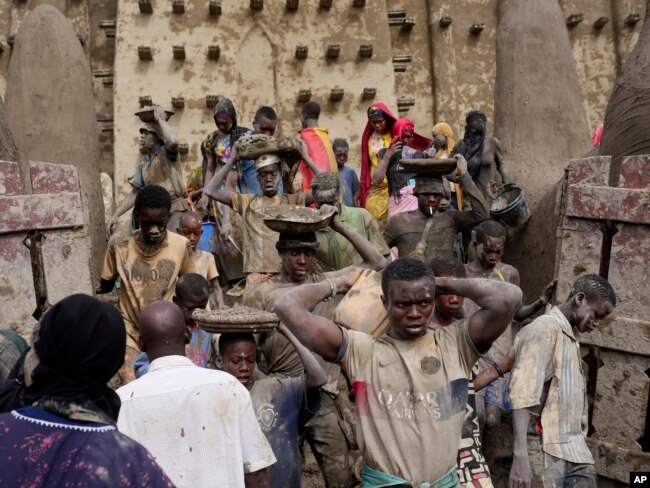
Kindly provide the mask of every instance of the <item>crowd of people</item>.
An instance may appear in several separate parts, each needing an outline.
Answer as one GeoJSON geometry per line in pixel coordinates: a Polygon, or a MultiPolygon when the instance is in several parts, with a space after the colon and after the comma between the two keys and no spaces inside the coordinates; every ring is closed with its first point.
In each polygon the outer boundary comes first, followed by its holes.
{"type": "Polygon", "coordinates": [[[116,306],[85,295],[67,296],[44,314],[28,344],[3,333],[0,393],[0,484],[8,486],[147,486],[300,487],[305,446],[312,450],[326,487],[493,487],[490,469],[496,461],[502,413],[511,411],[514,437],[509,487],[597,486],[592,457],[586,443],[586,389],[577,337],[597,326],[616,306],[616,293],[604,278],[589,273],[577,278],[567,297],[555,297],[555,282],[549,283],[534,302],[524,305],[520,285],[520,270],[501,261],[510,231],[490,215],[491,202],[501,190],[513,187],[497,139],[487,135],[487,118],[481,111],[468,112],[463,137],[457,141],[449,123],[435,122],[430,138],[417,133],[413,121],[396,117],[382,102],[369,106],[361,140],[360,176],[348,165],[349,145],[345,138],[330,139],[328,129],[320,125],[320,105],[310,101],[301,106],[298,161],[273,151],[249,161],[238,156],[238,141],[251,136],[275,137],[278,116],[271,106],[259,107],[250,129],[239,125],[233,101],[223,98],[214,109],[215,128],[201,144],[202,161],[186,178],[181,169],[177,139],[162,107],[153,107],[153,119],[140,128],[141,156],[130,182],[133,187],[108,223],[109,240],[96,295],[118,293],[116,306]],[[209,333],[196,324],[194,310],[224,310],[237,303],[278,315],[278,327],[261,333],[209,333]],[[265,211],[281,204],[314,208],[313,213],[332,215],[328,227],[308,232],[276,232],[264,223],[265,211]],[[405,159],[450,160],[456,169],[444,176],[407,171],[405,159]],[[119,217],[133,208],[129,232],[118,232],[119,217]]]}

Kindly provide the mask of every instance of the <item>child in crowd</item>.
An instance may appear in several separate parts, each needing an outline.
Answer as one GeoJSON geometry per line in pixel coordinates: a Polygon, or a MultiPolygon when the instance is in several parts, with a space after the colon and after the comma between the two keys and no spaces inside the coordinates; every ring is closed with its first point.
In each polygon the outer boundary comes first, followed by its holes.
{"type": "MultiPolygon", "coordinates": [[[[185,319],[187,340],[186,349],[186,355],[195,364],[200,367],[208,367],[216,369],[217,363],[217,357],[212,338],[212,334],[205,331],[198,327],[192,316],[194,309],[206,307],[210,294],[210,285],[204,277],[197,273],[191,273],[178,278],[173,302],[182,310],[185,319]]],[[[135,374],[137,378],[147,373],[149,366],[149,361],[147,354],[142,352],[135,361],[135,374]]]]}
{"type": "Polygon", "coordinates": [[[189,241],[185,238],[172,232],[167,232],[167,226],[171,217],[172,197],[165,188],[155,185],[148,185],[139,190],[135,198],[134,215],[140,227],[128,236],[116,235],[111,238],[106,252],[99,286],[96,292],[102,294],[111,292],[119,276],[121,284],[117,305],[125,322],[127,337],[124,365],[118,373],[123,385],[135,379],[133,371],[134,361],[140,352],[138,319],[141,311],[154,302],[162,300],[171,300],[177,277],[197,271],[189,241]]]}
{"type": "Polygon", "coordinates": [[[280,322],[278,329],[296,349],[304,366],[304,375],[292,378],[266,377],[256,380],[254,375],[257,363],[257,349],[255,340],[252,334],[226,333],[219,337],[219,349],[223,370],[235,376],[250,392],[255,412],[259,423],[273,449],[277,462],[268,468],[269,480],[269,488],[299,488],[301,484],[301,458],[299,450],[299,436],[305,425],[320,408],[320,387],[326,383],[327,377],[324,371],[310,351],[296,339],[297,338],[280,322]]]}
{"type": "Polygon", "coordinates": [[[349,147],[348,142],[342,138],[337,138],[332,142],[332,147],[338,167],[342,198],[343,205],[350,207],[359,207],[359,191],[360,187],[358,178],[355,170],[345,165],[348,161],[349,147]]]}
{"type": "Polygon", "coordinates": [[[194,212],[185,212],[181,217],[176,232],[189,240],[196,263],[197,272],[207,279],[212,289],[211,294],[211,305],[215,306],[219,309],[223,307],[223,293],[218,281],[218,273],[216,265],[215,257],[209,252],[197,249],[197,246],[201,238],[203,231],[202,222],[200,216],[194,212]]]}

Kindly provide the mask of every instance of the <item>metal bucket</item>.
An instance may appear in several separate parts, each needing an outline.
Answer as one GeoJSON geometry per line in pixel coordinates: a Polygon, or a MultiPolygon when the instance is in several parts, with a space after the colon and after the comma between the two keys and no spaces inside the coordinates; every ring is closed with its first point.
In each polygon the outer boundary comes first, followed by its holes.
{"type": "Polygon", "coordinates": [[[214,253],[216,249],[215,242],[215,222],[204,222],[202,224],[203,232],[199,241],[197,245],[197,249],[209,252],[214,253]]]}
{"type": "Polygon", "coordinates": [[[510,227],[517,227],[526,223],[530,217],[530,213],[524,197],[524,190],[518,187],[511,187],[501,192],[493,201],[491,205],[491,213],[492,217],[500,221],[504,224],[510,227]]]}

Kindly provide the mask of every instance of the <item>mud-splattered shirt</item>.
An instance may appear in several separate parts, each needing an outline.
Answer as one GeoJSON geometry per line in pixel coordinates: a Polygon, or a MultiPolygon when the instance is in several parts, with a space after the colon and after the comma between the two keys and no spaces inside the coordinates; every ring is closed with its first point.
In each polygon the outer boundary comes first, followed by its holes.
{"type": "Polygon", "coordinates": [[[27,407],[0,415],[0,485],[10,487],[52,487],[57,486],[94,487],[136,487],[173,488],[173,484],[144,447],[118,431],[113,425],[75,421],[36,407],[27,407]]]}
{"type": "Polygon", "coordinates": [[[306,424],[320,408],[320,393],[318,388],[306,390],[304,384],[304,376],[293,378],[286,378],[270,377],[255,381],[250,392],[253,405],[259,425],[270,443],[276,458],[277,462],[268,469],[270,487],[301,488],[301,457],[298,446],[300,435],[306,424]]]}
{"type": "Polygon", "coordinates": [[[162,300],[171,301],[178,276],[196,271],[196,265],[189,241],[180,235],[168,231],[164,241],[156,250],[149,254],[144,251],[136,241],[136,236],[139,231],[135,231],[127,238],[118,235],[110,240],[105,256],[101,279],[112,281],[118,277],[122,278],[118,301],[118,307],[124,319],[127,332],[127,345],[139,350],[138,341],[139,336],[138,319],[140,312],[151,303],[162,300]]]}
{"type": "Polygon", "coordinates": [[[210,282],[215,278],[219,276],[214,255],[206,251],[200,250],[196,250],[193,254],[196,264],[196,272],[200,274],[210,282]]]}
{"type": "Polygon", "coordinates": [[[268,227],[258,215],[263,208],[285,204],[305,206],[305,193],[278,195],[272,197],[264,196],[257,196],[253,194],[240,194],[232,192],[232,207],[234,211],[242,216],[243,226],[243,268],[245,273],[279,273],[281,269],[281,259],[275,247],[279,234],[268,227]]]}
{"type": "Polygon", "coordinates": [[[559,308],[555,307],[547,314],[539,317],[521,330],[515,339],[515,360],[510,379],[510,399],[514,409],[523,409],[539,405],[545,383],[550,380],[550,386],[541,417],[543,433],[543,448],[545,452],[561,459],[575,463],[594,464],[593,457],[585,441],[587,432],[587,402],[585,382],[581,366],[580,347],[569,322],[559,308]]]}
{"type": "Polygon", "coordinates": [[[267,440],[258,424],[248,390],[229,373],[197,367],[185,356],[165,356],[152,361],[148,374],[116,390],[123,402],[118,419],[118,429],[144,445],[178,487],[218,486],[244,488],[244,474],[253,472],[266,468],[275,462],[275,457],[267,440]]]}
{"type": "Polygon", "coordinates": [[[385,335],[375,339],[365,333],[342,329],[344,339],[339,355],[341,365],[353,384],[357,418],[357,437],[364,461],[369,467],[417,484],[431,483],[444,475],[456,464],[459,445],[466,412],[468,392],[468,380],[471,370],[479,355],[469,336],[467,319],[442,329],[430,330],[422,337],[412,340],[397,340],[385,335]]]}

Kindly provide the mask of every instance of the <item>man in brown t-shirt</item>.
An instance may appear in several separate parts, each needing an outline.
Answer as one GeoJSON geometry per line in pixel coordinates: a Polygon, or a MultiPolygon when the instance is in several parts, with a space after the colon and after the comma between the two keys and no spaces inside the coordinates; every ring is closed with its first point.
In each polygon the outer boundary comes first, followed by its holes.
{"type": "Polygon", "coordinates": [[[281,162],[280,158],[274,154],[268,154],[261,156],[254,161],[263,194],[259,196],[252,194],[240,194],[235,191],[231,181],[226,182],[226,187],[220,188],[237,160],[237,154],[234,149],[231,157],[204,188],[204,194],[210,198],[229,206],[242,216],[243,238],[244,271],[247,275],[246,284],[253,286],[264,281],[272,275],[279,273],[281,268],[281,260],[276,251],[275,246],[279,234],[266,226],[259,214],[265,208],[281,204],[308,205],[314,201],[310,192],[278,195],[278,187],[282,177],[281,162]]]}
{"type": "Polygon", "coordinates": [[[287,293],[276,301],[274,308],[280,318],[304,344],[327,360],[340,362],[355,390],[356,413],[358,417],[357,438],[365,462],[362,472],[362,484],[421,484],[425,483],[457,485],[456,460],[467,401],[468,379],[474,364],[509,323],[522,295],[520,289],[510,284],[478,279],[434,278],[431,268],[417,258],[402,258],[385,267],[382,279],[383,298],[390,324],[388,332],[377,339],[360,332],[344,330],[332,321],[309,312],[315,304],[336,293],[346,292],[358,278],[360,271],[352,271],[329,282],[301,286],[287,293]],[[481,308],[469,318],[442,329],[430,330],[428,326],[433,311],[436,292],[465,296],[478,303],[481,308]]]}
{"type": "Polygon", "coordinates": [[[135,379],[133,364],[140,352],[138,343],[139,337],[138,321],[140,312],[151,303],[162,300],[172,301],[177,278],[182,275],[197,272],[190,243],[186,238],[167,230],[172,200],[167,190],[159,186],[150,185],[143,188],[135,197],[134,212],[140,224],[140,228],[127,237],[120,235],[114,236],[110,241],[105,255],[98,294],[107,293],[113,290],[116,281],[119,276],[121,282],[118,300],[118,307],[124,320],[127,332],[127,343],[125,364],[119,373],[124,384],[135,379]]]}
{"type": "Polygon", "coordinates": [[[384,238],[389,247],[397,247],[399,257],[415,256],[429,263],[437,256],[452,256],[457,233],[470,229],[490,216],[486,202],[467,171],[467,163],[463,157],[458,154],[456,172],[465,198],[471,202],[471,210],[463,211],[441,207],[444,190],[442,179],[418,176],[413,192],[418,198],[418,209],[394,215],[390,218],[384,231],[384,238]]]}

